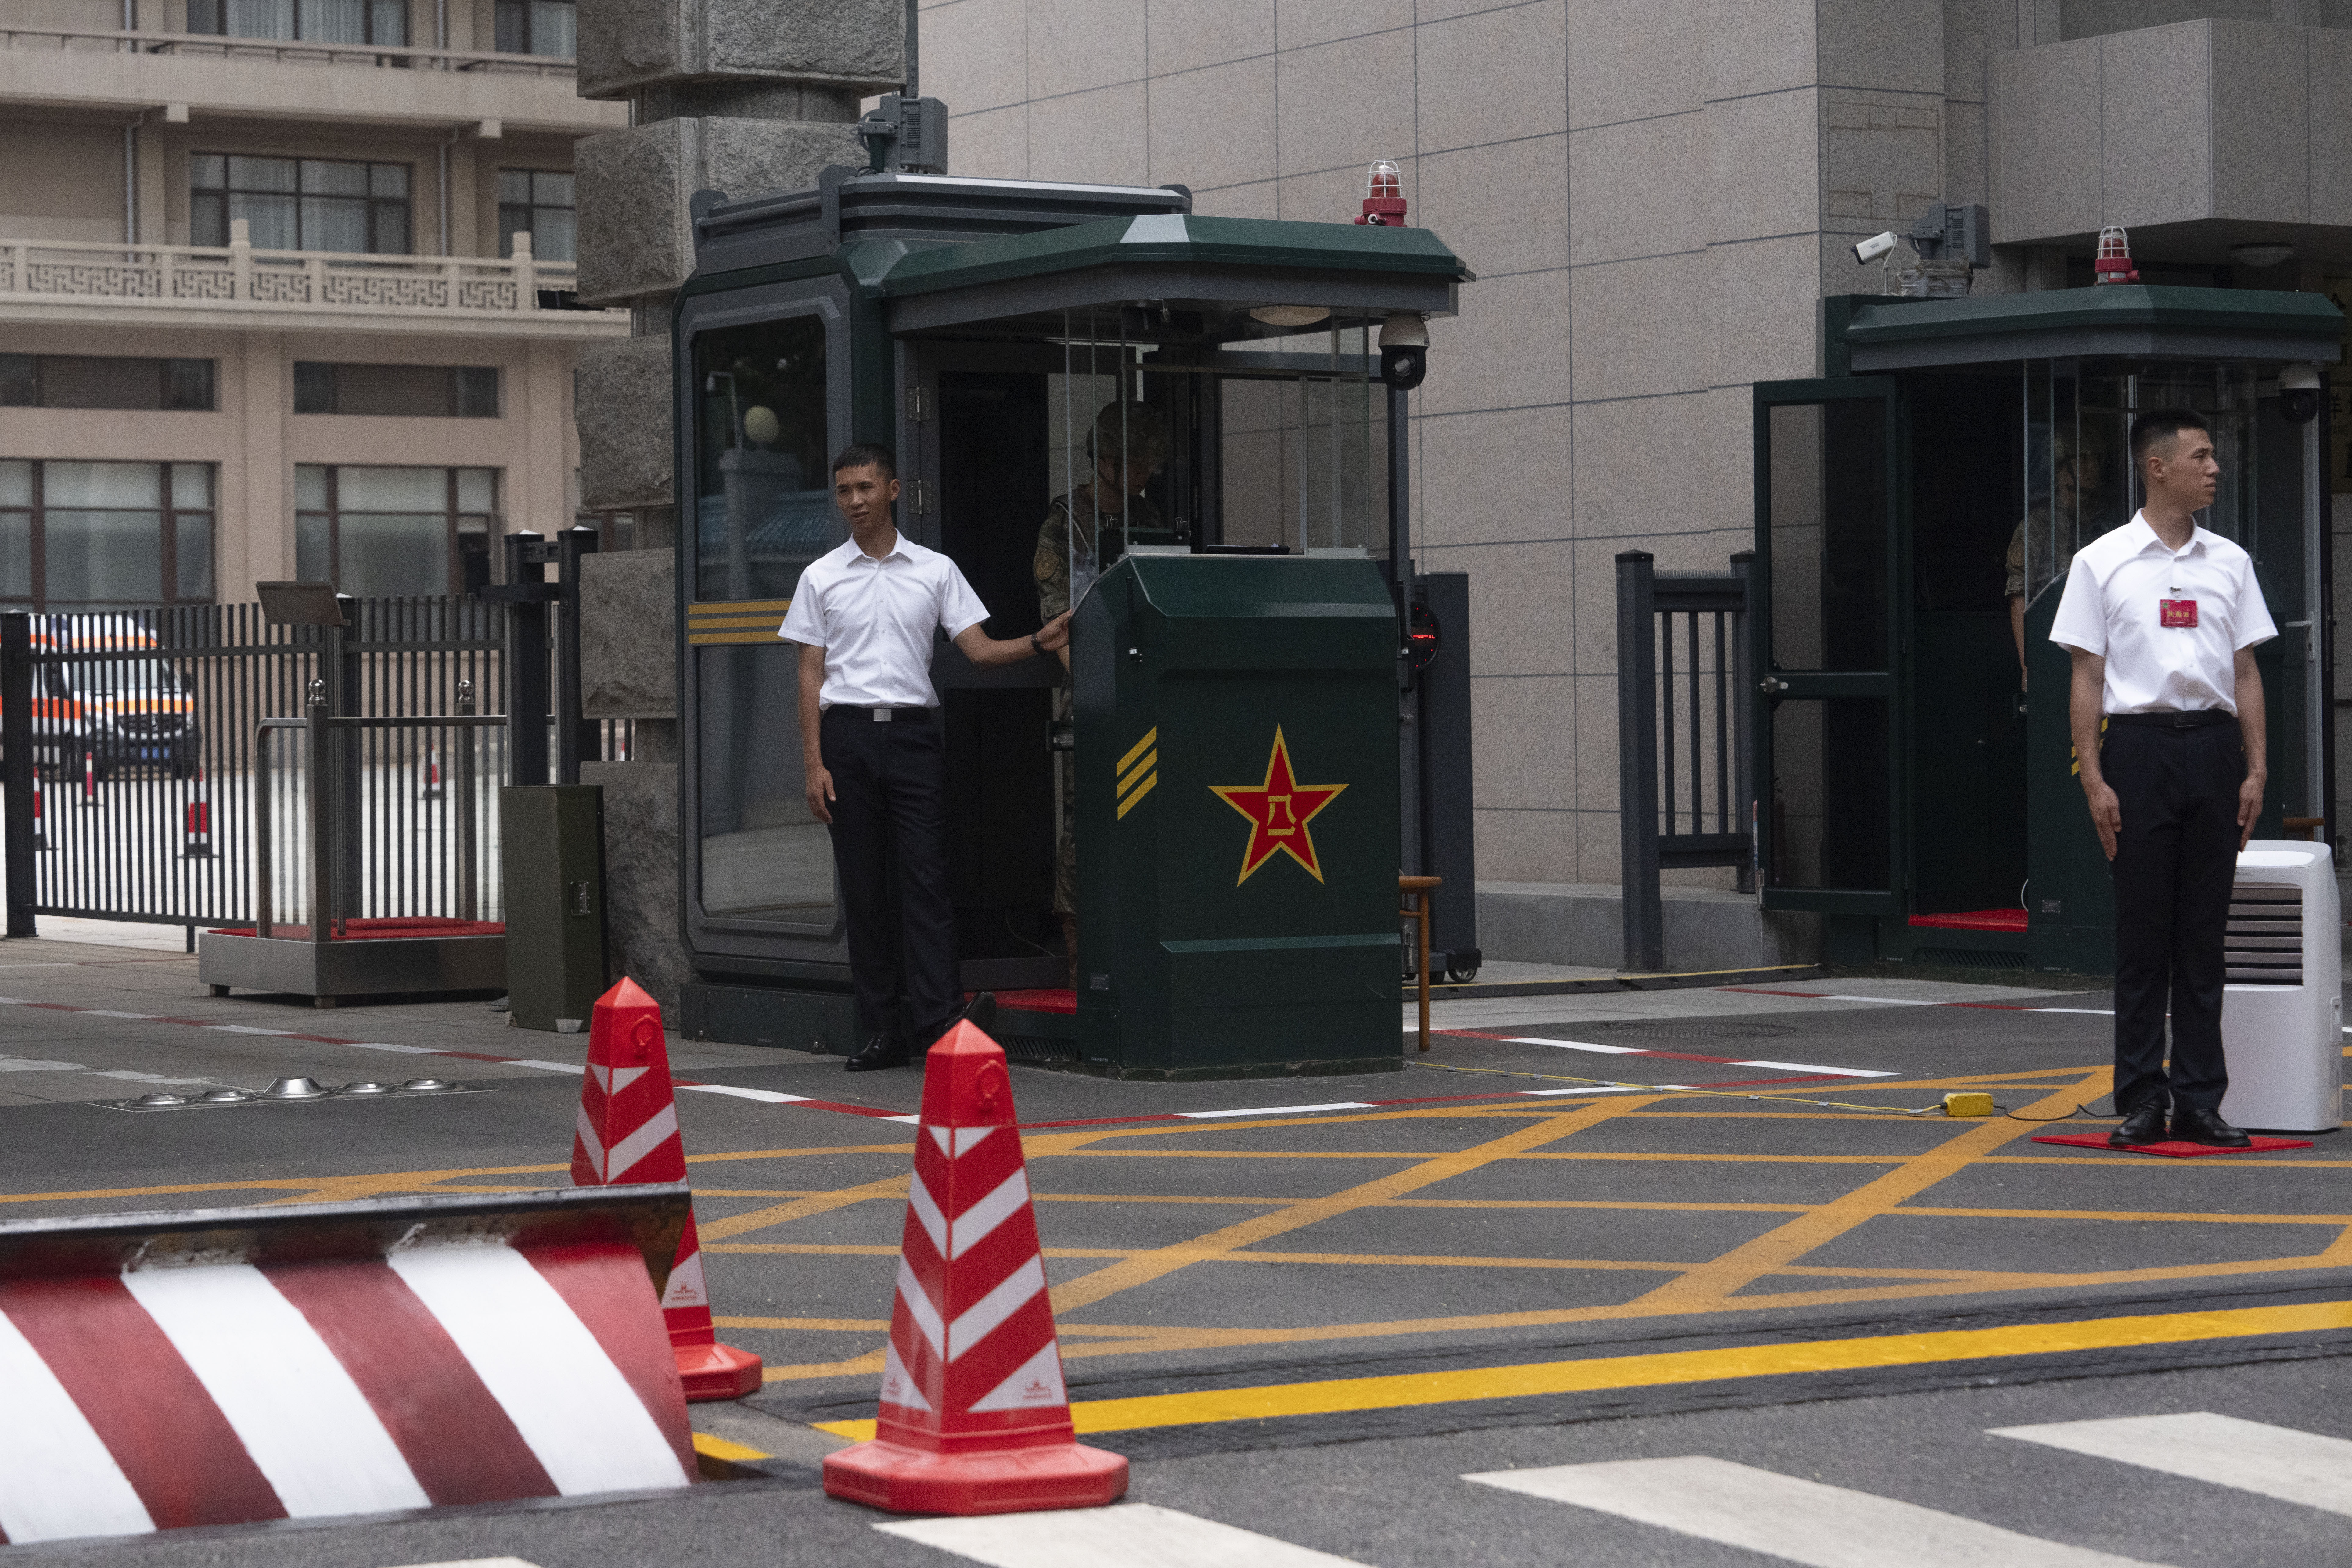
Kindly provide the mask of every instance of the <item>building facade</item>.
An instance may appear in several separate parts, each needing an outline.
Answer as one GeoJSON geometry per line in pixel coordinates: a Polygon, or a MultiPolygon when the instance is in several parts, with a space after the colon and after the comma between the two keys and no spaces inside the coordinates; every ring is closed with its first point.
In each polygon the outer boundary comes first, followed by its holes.
{"type": "MultiPolygon", "coordinates": [[[[1413,398],[1413,511],[1422,569],[1470,574],[1475,681],[1477,855],[1481,883],[1615,884],[1620,864],[1613,556],[1647,549],[1662,570],[1717,570],[1752,540],[1751,385],[1819,374],[1819,300],[1882,290],[1881,268],[1857,264],[1851,247],[1941,202],[1988,204],[1993,258],[1979,293],[2086,284],[2100,226],[2125,224],[2147,281],[2352,292],[2352,5],[2338,0],[926,0],[921,11],[923,87],[951,107],[956,174],[1191,186],[1201,213],[1340,222],[1354,216],[1371,160],[1397,160],[1414,214],[1477,269],[1458,318],[1433,323],[1429,378],[1413,398]]],[[[2332,472],[2350,492],[2341,393],[2332,472]]],[[[1682,871],[1668,879],[1727,884],[1729,872],[1682,871]]]]}
{"type": "Polygon", "coordinates": [[[627,333],[625,312],[573,310],[573,142],[625,122],[625,110],[576,97],[569,0],[17,0],[0,18],[0,593],[5,606],[62,610],[250,599],[256,580],[327,579],[360,595],[448,593],[489,579],[501,531],[568,527],[578,510],[571,374],[584,345],[627,333]]]}

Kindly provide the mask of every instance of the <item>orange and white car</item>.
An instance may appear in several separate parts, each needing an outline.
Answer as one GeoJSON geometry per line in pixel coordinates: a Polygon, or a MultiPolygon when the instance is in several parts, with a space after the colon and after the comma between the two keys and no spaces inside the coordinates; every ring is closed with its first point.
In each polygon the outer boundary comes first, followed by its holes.
{"type": "Polygon", "coordinates": [[[194,698],[151,633],[130,616],[35,616],[30,642],[36,658],[33,722],[36,761],[66,774],[78,773],[86,752],[100,773],[131,766],[168,766],[175,777],[188,777],[201,765],[201,739],[194,698]],[[43,654],[72,656],[54,662],[38,659],[43,654]]]}

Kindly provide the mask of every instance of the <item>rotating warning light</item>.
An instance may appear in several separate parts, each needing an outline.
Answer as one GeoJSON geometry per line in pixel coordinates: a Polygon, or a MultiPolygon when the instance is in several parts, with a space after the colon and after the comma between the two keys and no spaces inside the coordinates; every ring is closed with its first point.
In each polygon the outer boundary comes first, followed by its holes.
{"type": "Polygon", "coordinates": [[[2097,253],[2094,265],[2095,284],[2137,283],[2140,280],[2130,256],[2127,235],[2121,226],[2107,226],[2101,230],[2097,253]]]}
{"type": "Polygon", "coordinates": [[[1381,159],[1371,163],[1368,174],[1365,197],[1356,224],[1386,226],[1402,226],[1406,222],[1407,204],[1402,194],[1401,172],[1392,160],[1381,159]]]}

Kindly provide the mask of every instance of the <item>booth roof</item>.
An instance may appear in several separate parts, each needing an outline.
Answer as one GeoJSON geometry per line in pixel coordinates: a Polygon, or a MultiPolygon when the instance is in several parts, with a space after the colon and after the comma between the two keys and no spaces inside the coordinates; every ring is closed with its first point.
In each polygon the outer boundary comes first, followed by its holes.
{"type": "Polygon", "coordinates": [[[891,266],[881,285],[886,295],[905,297],[1109,267],[1184,265],[1278,269],[1286,272],[1406,276],[1470,282],[1475,276],[1429,229],[1167,214],[1108,219],[908,252],[891,266]]]}
{"type": "MultiPolygon", "coordinates": [[[[2021,334],[2050,334],[2053,339],[2115,334],[2185,334],[2207,341],[2227,338],[2244,340],[2238,352],[2248,357],[2337,358],[2336,352],[2314,355],[2314,340],[2327,339],[2340,344],[2345,330],[2344,313],[2320,293],[2140,285],[2095,285],[2074,289],[1944,300],[1858,299],[1843,335],[1854,350],[1943,343],[1958,349],[1965,339],[2016,339],[2021,334]]],[[[2071,352],[2056,346],[2042,353],[2071,352]]]]}

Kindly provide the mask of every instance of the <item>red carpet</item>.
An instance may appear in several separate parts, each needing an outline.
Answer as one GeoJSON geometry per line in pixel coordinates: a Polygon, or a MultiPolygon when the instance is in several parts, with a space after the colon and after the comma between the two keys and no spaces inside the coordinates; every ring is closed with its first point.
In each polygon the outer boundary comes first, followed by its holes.
{"type": "Polygon", "coordinates": [[[1000,1010],[1075,1015],[1076,993],[1068,988],[1002,991],[996,994],[1000,1010]]]}
{"type": "Polygon", "coordinates": [[[1978,910],[1910,916],[1908,923],[1914,927],[1990,931],[2022,932],[2027,930],[2027,912],[2022,909],[1990,909],[1978,910]]]}
{"type": "Polygon", "coordinates": [[[2251,1148],[2243,1149],[2221,1148],[2189,1142],[2169,1141],[2116,1150],[2103,1134],[2039,1135],[2031,1140],[2035,1142],[2098,1149],[2126,1153],[2155,1155],[2172,1158],[2189,1158],[2218,1154],[2242,1153],[2311,1147],[2311,1141],[2251,1135],[2251,1148]]]}

